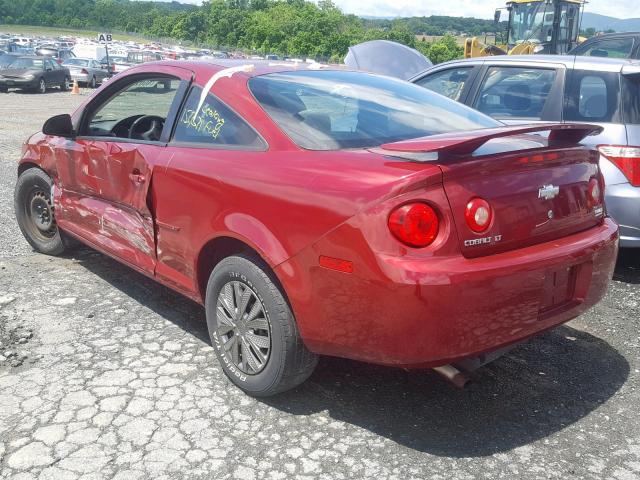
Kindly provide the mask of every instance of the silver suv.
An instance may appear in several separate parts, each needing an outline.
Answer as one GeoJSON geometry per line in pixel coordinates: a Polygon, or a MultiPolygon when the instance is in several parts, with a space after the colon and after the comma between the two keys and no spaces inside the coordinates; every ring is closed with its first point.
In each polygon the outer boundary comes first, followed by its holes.
{"type": "Polygon", "coordinates": [[[452,61],[434,66],[413,77],[410,81],[461,102],[508,124],[547,122],[579,122],[599,124],[605,128],[599,136],[588,137],[582,142],[599,149],[601,156],[600,163],[606,185],[605,193],[608,212],[620,225],[621,247],[640,247],[640,61],[608,58],[571,56],[498,56],[452,61]]]}

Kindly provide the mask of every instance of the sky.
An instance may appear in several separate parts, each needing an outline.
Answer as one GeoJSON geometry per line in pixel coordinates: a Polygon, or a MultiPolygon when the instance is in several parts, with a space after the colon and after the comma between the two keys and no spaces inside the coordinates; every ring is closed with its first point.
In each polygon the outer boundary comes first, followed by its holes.
{"type": "MultiPolygon", "coordinates": [[[[351,13],[362,16],[382,16],[386,17],[399,16],[405,17],[414,16],[444,15],[483,18],[493,18],[493,14],[496,8],[504,6],[506,0],[332,0],[346,13],[351,13]]],[[[621,18],[640,18],[640,0],[590,0],[584,11],[621,18]]],[[[202,0],[180,0],[184,3],[200,4],[202,0]]]]}

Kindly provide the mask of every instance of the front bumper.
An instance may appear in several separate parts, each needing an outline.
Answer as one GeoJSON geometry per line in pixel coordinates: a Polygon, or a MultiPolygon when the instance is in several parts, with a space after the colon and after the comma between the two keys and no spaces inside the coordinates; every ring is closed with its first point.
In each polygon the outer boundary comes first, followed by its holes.
{"type": "Polygon", "coordinates": [[[640,248],[640,187],[635,187],[628,183],[607,185],[605,189],[605,202],[608,214],[620,225],[620,246],[640,248]]]}
{"type": "Polygon", "coordinates": [[[618,247],[618,227],[607,217],[602,225],[558,240],[490,256],[470,259],[457,255],[418,260],[407,257],[372,255],[372,261],[354,262],[354,274],[340,273],[317,266],[318,254],[332,247],[331,236],[277,267],[276,272],[284,285],[306,345],[314,352],[375,363],[407,367],[432,367],[471,357],[515,343],[574,318],[598,302],[604,295],[613,273],[618,247]],[[565,287],[554,290],[554,278],[565,287]]]}
{"type": "Polygon", "coordinates": [[[9,88],[18,88],[22,89],[31,88],[36,88],[38,85],[38,80],[35,78],[31,79],[17,78],[0,78],[0,87],[9,88]]]}

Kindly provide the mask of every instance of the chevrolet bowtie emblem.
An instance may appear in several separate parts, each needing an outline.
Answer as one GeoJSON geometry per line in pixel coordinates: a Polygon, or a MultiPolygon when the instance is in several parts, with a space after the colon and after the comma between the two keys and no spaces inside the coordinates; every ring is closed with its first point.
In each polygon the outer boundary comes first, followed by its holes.
{"type": "Polygon", "coordinates": [[[559,188],[558,186],[550,185],[545,185],[541,187],[540,187],[538,191],[538,198],[543,198],[547,200],[549,200],[555,198],[559,193],[559,188]]]}

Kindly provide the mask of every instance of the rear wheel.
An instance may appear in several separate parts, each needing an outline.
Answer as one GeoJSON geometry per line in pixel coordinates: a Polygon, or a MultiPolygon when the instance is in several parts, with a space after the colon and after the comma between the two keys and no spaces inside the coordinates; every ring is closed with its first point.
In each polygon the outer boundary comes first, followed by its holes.
{"type": "Polygon", "coordinates": [[[71,79],[69,77],[65,77],[64,81],[61,85],[60,83],[60,90],[63,91],[68,91],[71,83],[71,79]]]}
{"type": "Polygon", "coordinates": [[[214,349],[224,372],[233,383],[250,395],[262,397],[276,394],[293,388],[309,378],[317,363],[318,357],[307,349],[299,334],[295,319],[280,289],[268,274],[268,267],[255,259],[243,256],[232,256],[221,261],[212,272],[208,283],[205,302],[208,329],[214,349]]]}
{"type": "Polygon", "coordinates": [[[97,85],[96,77],[94,76],[93,76],[90,82],[90,87],[93,89],[95,89],[97,85]]]}
{"type": "Polygon", "coordinates": [[[67,244],[56,224],[53,205],[51,199],[52,180],[45,172],[37,168],[31,168],[19,175],[14,194],[14,208],[18,224],[24,236],[34,249],[42,253],[52,255],[59,255],[65,251],[67,244]]]}

